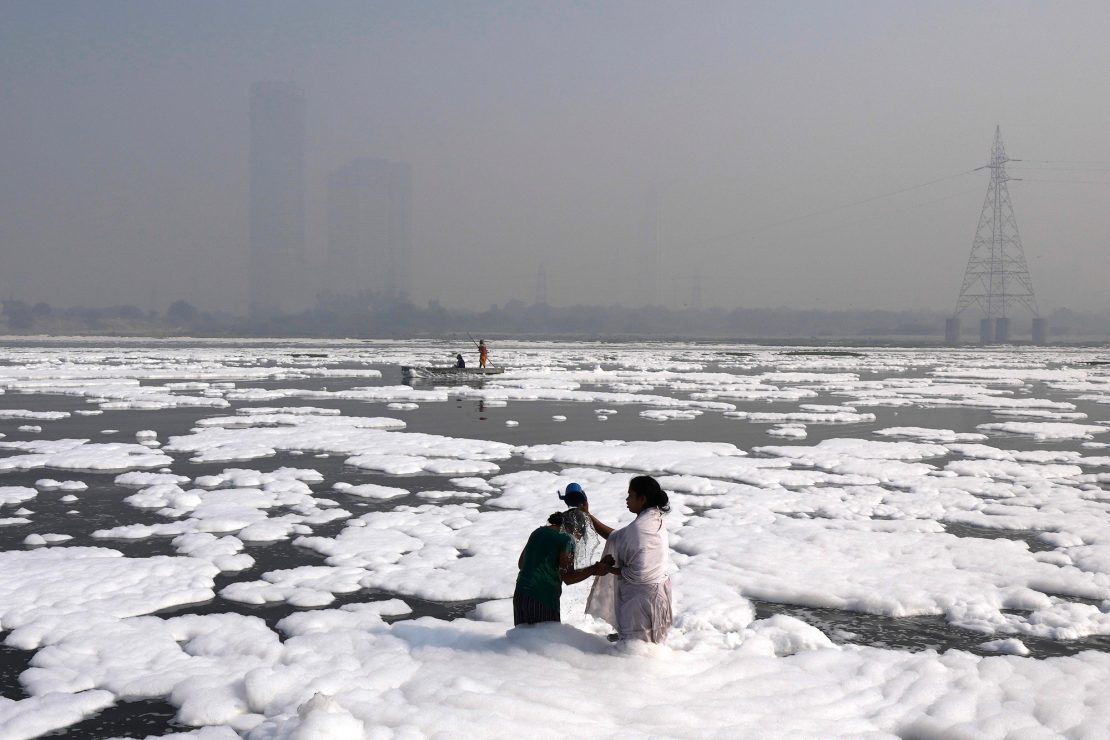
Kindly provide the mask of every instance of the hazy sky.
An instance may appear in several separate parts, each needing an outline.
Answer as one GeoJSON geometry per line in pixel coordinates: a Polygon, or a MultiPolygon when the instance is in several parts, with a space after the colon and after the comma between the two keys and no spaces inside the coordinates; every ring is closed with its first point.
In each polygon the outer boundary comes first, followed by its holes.
{"type": "Polygon", "coordinates": [[[1015,162],[1010,190],[1041,308],[1110,309],[1110,262],[1110,2],[849,2],[333,2],[0,0],[0,294],[55,305],[132,303],[162,309],[175,298],[239,312],[246,306],[248,96],[254,80],[295,80],[307,101],[307,250],[315,260],[324,256],[326,176],[355,157],[382,157],[412,164],[415,300],[473,307],[535,297],[537,267],[546,265],[550,304],[648,302],[634,278],[647,193],[657,192],[665,283],[654,303],[689,303],[692,273],[701,272],[705,305],[953,309],[989,177],[985,171],[959,175],[987,162],[996,123],[1015,162]],[[948,179],[894,196],[852,204],[940,178],[948,179]]]}

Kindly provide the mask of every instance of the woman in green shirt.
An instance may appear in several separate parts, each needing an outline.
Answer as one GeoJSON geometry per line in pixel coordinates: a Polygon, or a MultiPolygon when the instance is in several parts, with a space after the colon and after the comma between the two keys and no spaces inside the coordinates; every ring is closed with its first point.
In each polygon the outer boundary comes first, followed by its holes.
{"type": "Polygon", "coordinates": [[[593,565],[577,570],[573,568],[574,538],[562,531],[563,512],[557,512],[548,517],[548,524],[533,531],[518,560],[519,573],[513,598],[515,625],[561,621],[560,604],[562,584],[569,585],[580,582],[591,576],[601,575],[607,572],[609,566],[604,559],[593,565]]]}

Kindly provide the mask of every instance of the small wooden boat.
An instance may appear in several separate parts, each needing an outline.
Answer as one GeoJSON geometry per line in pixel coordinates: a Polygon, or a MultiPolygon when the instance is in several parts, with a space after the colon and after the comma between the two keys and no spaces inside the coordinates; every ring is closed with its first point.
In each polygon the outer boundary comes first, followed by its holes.
{"type": "Polygon", "coordinates": [[[415,380],[428,380],[440,382],[466,382],[485,379],[485,377],[504,373],[504,368],[498,367],[471,367],[459,368],[452,366],[401,366],[402,376],[404,382],[415,380]]]}

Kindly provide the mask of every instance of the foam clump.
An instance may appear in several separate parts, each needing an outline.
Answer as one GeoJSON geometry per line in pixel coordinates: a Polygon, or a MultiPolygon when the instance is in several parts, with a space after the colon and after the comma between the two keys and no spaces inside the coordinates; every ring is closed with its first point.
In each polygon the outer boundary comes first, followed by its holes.
{"type": "Polygon", "coordinates": [[[1110,427],[1097,425],[1060,422],[999,422],[993,423],[980,424],[977,428],[982,430],[1030,436],[1038,440],[1080,439],[1089,440],[1094,435],[1110,431],[1110,427]]]}
{"type": "Polygon", "coordinates": [[[74,538],[70,535],[49,533],[47,534],[31,534],[24,538],[23,544],[30,546],[40,546],[68,541],[74,538]]]}
{"type": "Polygon", "coordinates": [[[159,467],[172,463],[172,458],[161,452],[136,444],[114,443],[91,443],[83,439],[63,439],[23,442],[0,442],[0,448],[21,450],[26,453],[0,458],[0,471],[23,471],[46,467],[61,470],[109,472],[121,472],[134,469],[143,469],[159,467]]]}
{"type": "Polygon", "coordinates": [[[117,551],[103,548],[65,547],[0,552],[0,622],[4,629],[13,630],[7,639],[8,644],[28,649],[37,647],[71,623],[87,622],[99,615],[123,617],[146,613],[183,604],[204,601],[213,598],[213,579],[218,570],[210,564],[196,559],[159,556],[147,558],[125,558],[117,551]]]}
{"type": "Polygon", "coordinates": [[[766,619],[753,622],[747,629],[754,639],[746,640],[745,649],[760,649],[752,645],[757,641],[766,643],[774,656],[785,656],[808,650],[829,649],[837,649],[830,639],[818,629],[796,618],[779,614],[766,619]]]}
{"type": "Polygon", "coordinates": [[[1030,651],[1021,640],[1014,638],[1007,638],[980,643],[979,648],[986,651],[1005,654],[1021,656],[1029,655],[1030,651]]]}
{"type": "Polygon", "coordinates": [[[0,730],[5,738],[34,738],[68,726],[93,715],[114,703],[114,694],[100,689],[74,693],[53,692],[17,700],[0,697],[0,730]]]}
{"type": "Polygon", "coordinates": [[[383,500],[407,496],[411,493],[406,489],[375,484],[366,484],[354,485],[343,483],[335,483],[334,489],[348,495],[364,498],[383,500]]]}
{"type": "Polygon", "coordinates": [[[297,708],[297,714],[301,718],[301,722],[292,738],[296,740],[359,740],[364,737],[366,727],[363,721],[355,717],[345,709],[331,696],[319,692],[297,708]]]}
{"type": "Polygon", "coordinates": [[[18,504],[34,499],[38,494],[38,489],[22,486],[0,486],[0,506],[18,504]]]}

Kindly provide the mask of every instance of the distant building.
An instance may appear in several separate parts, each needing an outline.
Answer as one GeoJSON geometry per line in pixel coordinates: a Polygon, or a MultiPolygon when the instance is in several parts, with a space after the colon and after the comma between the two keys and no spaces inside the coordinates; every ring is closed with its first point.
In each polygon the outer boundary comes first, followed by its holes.
{"type": "Polygon", "coordinates": [[[304,97],[291,82],[259,82],[251,86],[250,107],[249,182],[249,219],[250,241],[248,265],[249,314],[253,318],[265,318],[279,313],[299,311],[306,307],[306,299],[311,290],[305,268],[305,106],[304,97]]]}
{"type": "Polygon", "coordinates": [[[334,172],[328,180],[328,249],[325,291],[337,295],[352,295],[368,290],[395,300],[407,299],[411,286],[411,169],[408,164],[379,159],[360,158],[334,172]]]}

